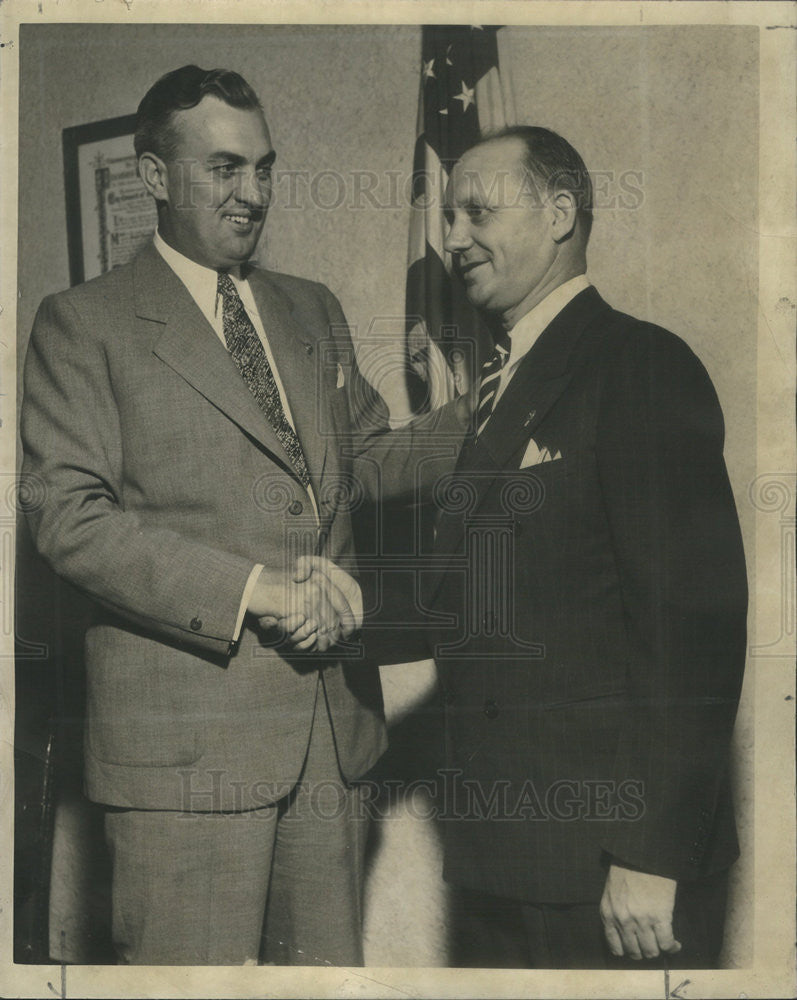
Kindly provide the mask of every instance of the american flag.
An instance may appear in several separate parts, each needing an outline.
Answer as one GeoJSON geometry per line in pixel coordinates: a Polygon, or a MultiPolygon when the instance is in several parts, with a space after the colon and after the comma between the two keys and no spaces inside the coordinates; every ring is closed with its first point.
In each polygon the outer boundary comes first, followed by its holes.
{"type": "Polygon", "coordinates": [[[406,289],[406,332],[410,366],[409,389],[411,405],[415,411],[438,407],[468,389],[485,357],[492,351],[492,339],[451,272],[451,258],[444,250],[443,198],[452,166],[465,150],[476,141],[483,130],[515,123],[514,103],[501,27],[472,25],[468,26],[425,26],[422,30],[422,58],[417,133],[413,170],[413,187],[406,289]],[[499,74],[499,47],[504,70],[499,74]]]}

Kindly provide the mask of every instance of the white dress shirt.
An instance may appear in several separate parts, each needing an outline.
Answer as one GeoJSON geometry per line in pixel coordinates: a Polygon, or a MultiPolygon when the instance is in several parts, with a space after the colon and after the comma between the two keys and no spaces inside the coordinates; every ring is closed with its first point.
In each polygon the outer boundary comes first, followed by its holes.
{"type": "Polygon", "coordinates": [[[520,363],[545,329],[575,296],[591,285],[584,273],[570,279],[557,287],[527,313],[523,315],[509,332],[511,344],[509,357],[502,370],[493,405],[493,409],[516,371],[520,363]]]}
{"type": "MultiPolygon", "coordinates": [[[[156,229],[154,236],[155,247],[186,288],[226,349],[226,342],[223,329],[223,313],[217,288],[218,276],[217,272],[188,258],[166,243],[156,229]]],[[[295,426],[288,401],[271,348],[248,281],[240,277],[240,267],[228,272],[240,296],[245,309],[263,346],[277,386],[285,415],[295,432],[295,426]]],[[[249,576],[242,597],[232,642],[238,640],[250,598],[262,570],[263,564],[255,564],[249,576]]],[[[318,510],[312,487],[307,488],[318,522],[318,510]]]]}

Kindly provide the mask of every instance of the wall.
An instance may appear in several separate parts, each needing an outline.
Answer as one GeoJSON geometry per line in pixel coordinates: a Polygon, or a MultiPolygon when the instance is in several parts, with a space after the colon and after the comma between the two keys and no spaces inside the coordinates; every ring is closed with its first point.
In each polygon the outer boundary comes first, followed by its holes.
{"type": "MultiPolygon", "coordinates": [[[[740,511],[750,564],[753,556],[752,512],[746,491],[755,474],[754,414],[757,265],[757,36],[752,28],[592,28],[507,28],[519,119],[551,126],[570,139],[602,182],[590,257],[590,275],[612,305],[672,328],[694,346],[713,378],[726,415],[728,464],[740,511]]],[[[130,113],[145,90],[163,72],[187,62],[236,68],[262,96],[282,170],[337,171],[346,179],[348,199],[333,211],[303,196],[300,211],[278,196],[267,229],[263,257],[270,266],[323,280],[339,295],[349,319],[361,335],[375,318],[402,315],[408,219],[407,203],[378,208],[355,196],[352,178],[357,171],[374,171],[385,195],[389,170],[409,174],[415,136],[420,30],[414,27],[106,26],[50,26],[24,27],[21,40],[19,303],[20,357],[40,298],[68,284],[61,149],[62,128],[130,113]]],[[[368,890],[367,960],[372,965],[445,963],[446,891],[439,880],[439,847],[432,829],[406,803],[382,822],[368,890]]],[[[745,904],[751,883],[751,714],[747,694],[740,711],[734,755],[745,857],[736,869],[726,952],[731,965],[749,962],[750,914],[745,904]]],[[[429,665],[383,670],[389,711],[396,721],[431,687],[429,665]]],[[[64,831],[75,818],[61,817],[60,850],[68,854],[64,831]]],[[[327,205],[336,193],[317,189],[327,205]]],[[[398,413],[402,395],[390,398],[398,413]]]]}

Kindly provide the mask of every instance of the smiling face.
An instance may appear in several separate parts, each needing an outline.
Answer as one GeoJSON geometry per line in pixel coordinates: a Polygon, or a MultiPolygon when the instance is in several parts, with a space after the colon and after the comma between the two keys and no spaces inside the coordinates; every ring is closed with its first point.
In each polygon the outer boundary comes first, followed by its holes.
{"type": "Polygon", "coordinates": [[[246,262],[253,254],[264,225],[272,190],[271,168],[275,156],[264,117],[258,109],[242,109],[233,107],[209,94],[194,107],[174,113],[176,147],[167,162],[150,156],[149,171],[142,169],[142,177],[151,177],[150,190],[160,203],[159,232],[165,241],[185,256],[205,266],[216,269],[226,269],[246,262]]]}
{"type": "Polygon", "coordinates": [[[501,316],[504,325],[509,328],[563,280],[555,209],[529,183],[522,165],[523,144],[514,137],[485,143],[466,152],[453,169],[446,193],[445,214],[448,228],[443,247],[452,254],[454,270],[464,282],[468,298],[476,307],[501,316]]]}

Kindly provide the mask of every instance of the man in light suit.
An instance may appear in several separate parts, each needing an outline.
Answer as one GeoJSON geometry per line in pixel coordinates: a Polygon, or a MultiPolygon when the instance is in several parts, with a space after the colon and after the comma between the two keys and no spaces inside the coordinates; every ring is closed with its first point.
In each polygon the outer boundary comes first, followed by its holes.
{"type": "Polygon", "coordinates": [[[592,220],[592,186],[582,159],[566,141],[546,129],[518,125],[467,150],[452,172],[447,193],[447,248],[471,301],[501,326],[494,355],[483,368],[477,417],[452,477],[439,484],[440,519],[434,552],[443,565],[431,589],[430,606],[459,623],[438,636],[436,651],[446,701],[445,878],[462,888],[463,924],[458,965],[595,968],[670,959],[683,967],[714,965],[721,945],[727,871],[738,854],[728,780],[728,751],[744,666],[747,592],[744,560],[735,507],[723,460],[723,418],[704,367],[683,341],[665,330],[617,312],[604,302],[586,277],[586,248],[592,220]]]}
{"type": "Polygon", "coordinates": [[[238,73],[185,66],[158,80],[139,105],[135,143],[141,178],[158,205],[158,229],[153,241],[128,265],[45,300],[37,313],[27,358],[21,427],[25,474],[44,483],[45,501],[29,517],[36,546],[55,571],[96,601],[97,613],[86,635],[85,783],[88,796],[106,807],[105,828],[113,865],[113,938],[121,962],[147,964],[238,964],[265,959],[282,964],[360,964],[365,815],[356,783],[386,747],[378,674],[348,640],[360,621],[359,584],[338,563],[353,568],[350,509],[353,466],[337,444],[360,420],[383,430],[387,411],[359,374],[340,305],[323,285],[249,266],[268,211],[274,150],[259,99],[238,73]]]}

